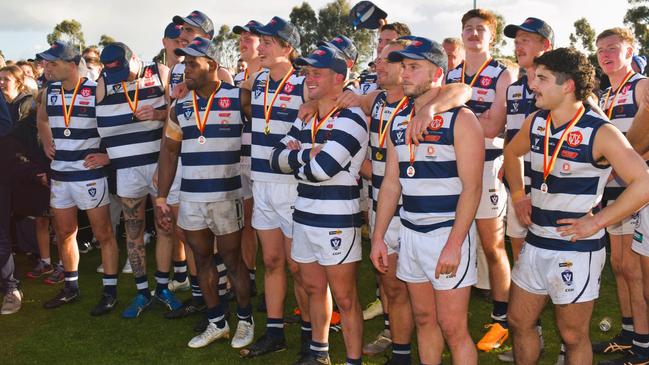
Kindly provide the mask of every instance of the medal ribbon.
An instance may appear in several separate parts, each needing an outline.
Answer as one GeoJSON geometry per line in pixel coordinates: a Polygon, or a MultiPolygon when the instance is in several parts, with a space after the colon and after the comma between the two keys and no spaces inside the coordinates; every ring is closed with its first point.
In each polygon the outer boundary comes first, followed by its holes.
{"type": "MultiPolygon", "coordinates": [[[[476,81],[487,66],[492,60],[492,58],[489,58],[481,65],[471,82],[469,83],[469,87],[473,87],[476,81]]],[[[463,61],[462,66],[461,83],[465,83],[465,65],[466,65],[465,61],[463,61]]]]}
{"type": "MultiPolygon", "coordinates": [[[[612,115],[613,110],[615,103],[617,100],[619,93],[623,87],[634,74],[635,74],[633,70],[630,70],[626,75],[621,83],[616,90],[614,97],[607,111],[606,112],[608,118],[610,119],[612,115]]],[[[608,92],[603,106],[605,107],[608,102],[612,90],[612,86],[608,92]]]]}
{"type": "Polygon", "coordinates": [[[564,142],[571,130],[583,115],[585,113],[585,109],[583,105],[582,105],[567,126],[556,145],[554,152],[550,159],[549,164],[547,160],[549,153],[549,136],[551,124],[551,114],[549,113],[546,119],[546,126],[544,139],[544,143],[543,166],[544,167],[543,176],[544,183],[552,170],[555,164],[557,157],[562,146],[564,142]]]}
{"type": "Polygon", "coordinates": [[[243,81],[247,80],[249,77],[249,70],[247,67],[244,71],[243,81]]]}
{"type": "MultiPolygon", "coordinates": [[[[415,147],[412,142],[412,138],[407,141],[407,143],[409,151],[409,156],[410,166],[414,165],[415,155],[415,147]]],[[[408,118],[408,122],[409,124],[414,115],[414,104],[408,118]]]]}
{"type": "Polygon", "coordinates": [[[139,100],[139,79],[136,79],[135,82],[136,87],[134,95],[134,99],[131,99],[128,92],[126,82],[122,81],[122,85],[126,99],[130,108],[131,109],[133,114],[136,112],[139,100]]]}
{"type": "Polygon", "coordinates": [[[311,136],[312,144],[315,145],[316,137],[318,132],[327,120],[337,111],[337,107],[335,105],[330,111],[323,119],[319,120],[318,119],[318,115],[316,114],[313,119],[313,123],[311,131],[311,136]]]}
{"type": "Polygon", "coordinates": [[[282,79],[278,87],[275,92],[270,104],[267,104],[269,89],[269,85],[271,80],[269,72],[268,78],[266,82],[264,96],[264,113],[266,126],[266,130],[268,130],[273,106],[277,98],[284,86],[288,79],[292,74],[294,72],[294,68],[292,66],[282,79]]]}
{"type": "Polygon", "coordinates": [[[77,83],[74,89],[72,96],[71,102],[69,108],[66,107],[65,94],[63,84],[61,84],[62,107],[65,126],[66,126],[66,129],[69,128],[70,121],[72,112],[74,107],[75,100],[80,86],[82,82],[82,78],[80,78],[77,83]]]}
{"type": "Polygon", "coordinates": [[[382,107],[380,111],[379,128],[379,148],[383,148],[389,127],[397,114],[404,108],[409,99],[407,96],[404,96],[397,105],[394,110],[392,114],[388,119],[384,126],[382,128],[380,123],[383,121],[383,115],[385,107],[385,103],[382,107]]]}
{"type": "Polygon", "coordinates": [[[216,85],[215,90],[211,94],[207,102],[204,117],[203,115],[202,121],[199,114],[199,109],[197,97],[197,94],[195,90],[193,92],[193,106],[196,124],[201,136],[203,135],[204,131],[211,109],[215,94],[220,89],[221,83],[219,80],[216,85]]]}

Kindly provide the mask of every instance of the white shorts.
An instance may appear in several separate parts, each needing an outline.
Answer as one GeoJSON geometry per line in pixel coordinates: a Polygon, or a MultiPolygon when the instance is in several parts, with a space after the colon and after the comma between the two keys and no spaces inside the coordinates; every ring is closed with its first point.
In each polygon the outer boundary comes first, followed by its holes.
{"type": "Polygon", "coordinates": [[[506,236],[514,238],[525,238],[528,231],[527,227],[523,226],[519,221],[510,195],[508,195],[507,198],[506,228],[506,236]]]}
{"type": "Polygon", "coordinates": [[[109,204],[110,200],[107,181],[106,177],[94,180],[78,181],[59,181],[52,179],[51,183],[50,198],[50,207],[57,209],[64,209],[76,206],[79,210],[87,210],[97,208],[109,204]]]}
{"type": "Polygon", "coordinates": [[[259,181],[255,181],[252,185],[254,201],[252,219],[252,227],[258,230],[267,230],[280,228],[285,236],[289,238],[293,236],[293,216],[294,207],[297,196],[297,183],[275,183],[259,181]]]}
{"type": "Polygon", "coordinates": [[[291,250],[291,258],[298,263],[309,263],[316,262],[323,266],[331,266],[360,261],[362,258],[361,235],[361,231],[360,227],[336,229],[332,228],[311,227],[298,223],[294,223],[293,239],[291,250]]]}
{"type": "Polygon", "coordinates": [[[503,155],[493,161],[489,161],[484,163],[482,193],[481,198],[475,218],[478,219],[498,218],[504,214],[507,203],[507,192],[505,186],[498,178],[498,172],[503,164],[503,155]]]}
{"type": "Polygon", "coordinates": [[[435,290],[444,290],[455,289],[473,285],[477,282],[476,241],[476,230],[473,223],[462,245],[461,252],[461,259],[455,276],[441,274],[439,278],[435,278],[435,273],[439,257],[451,231],[452,227],[443,227],[427,233],[421,233],[402,226],[400,230],[400,248],[396,276],[405,282],[416,283],[431,282],[435,290]]]}
{"type": "MultiPolygon", "coordinates": [[[[639,213],[637,212],[626,218],[620,222],[613,224],[608,227],[606,227],[606,231],[611,235],[619,236],[624,235],[633,234],[638,224],[639,213]]],[[[612,204],[615,201],[613,200],[608,201],[608,205],[612,204]]]]}
{"type": "Polygon", "coordinates": [[[252,181],[250,176],[251,168],[251,164],[241,164],[241,183],[242,187],[241,191],[242,197],[245,200],[249,199],[253,197],[252,186],[252,181]]]}
{"type": "Polygon", "coordinates": [[[649,205],[648,204],[638,212],[637,228],[635,230],[633,237],[632,250],[637,253],[643,256],[649,257],[649,205]]]}
{"type": "MultiPolygon", "coordinates": [[[[384,241],[387,246],[387,251],[388,255],[394,254],[399,252],[399,235],[401,226],[400,217],[394,216],[391,220],[387,230],[384,237],[384,241]]],[[[369,208],[369,216],[370,232],[374,233],[376,214],[373,209],[369,208]]]]}
{"type": "Polygon", "coordinates": [[[242,203],[242,199],[234,199],[234,200],[211,202],[198,202],[180,201],[177,225],[184,230],[192,231],[196,231],[208,228],[217,236],[232,233],[242,229],[244,216],[242,203]]]}
{"type": "Polygon", "coordinates": [[[548,295],[555,305],[569,304],[587,302],[598,298],[600,286],[601,273],[606,260],[606,253],[605,248],[592,252],[562,251],[549,250],[530,245],[526,242],[522,247],[519,257],[512,271],[512,281],[525,291],[538,295],[548,295]]]}
{"type": "MultiPolygon", "coordinates": [[[[157,164],[147,164],[149,165],[131,167],[117,170],[116,176],[117,186],[117,195],[123,198],[140,198],[148,195],[157,196],[157,189],[153,182],[153,177],[156,170],[157,164]]],[[[167,203],[171,205],[177,205],[179,202],[179,197],[181,178],[182,174],[180,164],[179,166],[171,188],[167,198],[167,203]]]]}

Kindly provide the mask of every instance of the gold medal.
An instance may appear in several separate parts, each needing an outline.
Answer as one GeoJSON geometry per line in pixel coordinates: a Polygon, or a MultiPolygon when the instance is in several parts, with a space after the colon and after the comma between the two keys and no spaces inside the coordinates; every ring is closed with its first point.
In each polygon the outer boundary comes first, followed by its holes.
{"type": "Polygon", "coordinates": [[[269,135],[270,132],[270,128],[267,124],[264,129],[264,131],[265,135],[269,135]]]}
{"type": "Polygon", "coordinates": [[[377,161],[382,161],[384,156],[383,157],[383,153],[381,151],[377,151],[375,155],[377,161]]]}

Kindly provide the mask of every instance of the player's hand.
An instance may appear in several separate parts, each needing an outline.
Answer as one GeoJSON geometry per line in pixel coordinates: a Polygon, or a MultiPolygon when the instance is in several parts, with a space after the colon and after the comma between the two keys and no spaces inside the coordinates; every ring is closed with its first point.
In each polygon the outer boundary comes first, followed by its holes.
{"type": "Polygon", "coordinates": [[[291,140],[287,142],[287,148],[290,150],[299,150],[301,149],[301,145],[299,141],[297,140],[291,140]]]}
{"type": "Polygon", "coordinates": [[[453,244],[447,241],[439,257],[435,272],[435,278],[438,279],[442,275],[446,275],[447,277],[451,277],[455,276],[460,263],[461,257],[461,244],[453,244]]]}
{"type": "Polygon", "coordinates": [[[43,187],[49,187],[48,178],[46,173],[40,173],[35,175],[39,178],[39,181],[43,187]]]}
{"type": "Polygon", "coordinates": [[[55,146],[56,145],[52,142],[48,143],[44,143],[43,147],[45,155],[51,160],[53,160],[54,159],[56,150],[55,146]]]}
{"type": "Polygon", "coordinates": [[[562,225],[556,229],[561,235],[563,237],[570,237],[570,241],[575,242],[580,239],[584,239],[593,235],[601,229],[597,223],[594,215],[591,212],[577,219],[573,218],[557,219],[557,223],[562,225]]]}
{"type": "Polygon", "coordinates": [[[170,207],[166,202],[166,198],[162,198],[158,197],[160,198],[156,198],[155,205],[155,215],[158,226],[167,232],[172,232],[173,225],[173,218],[172,211],[170,207]]]}
{"type": "Polygon", "coordinates": [[[388,261],[387,246],[383,239],[372,238],[370,258],[372,263],[378,272],[383,274],[387,273],[388,267],[388,261]]]}
{"type": "Polygon", "coordinates": [[[156,110],[150,105],[143,105],[139,107],[138,108],[135,113],[135,116],[137,120],[142,121],[155,120],[155,114],[156,110]]]}
{"type": "Polygon", "coordinates": [[[318,111],[317,106],[317,101],[309,101],[304,103],[300,106],[300,107],[298,111],[298,119],[302,120],[303,121],[307,121],[311,119],[317,112],[318,111]]]}
{"type": "Polygon", "coordinates": [[[89,169],[93,169],[100,168],[109,164],[110,160],[106,153],[93,153],[87,155],[84,160],[84,167],[89,169]]]}
{"type": "Polygon", "coordinates": [[[529,196],[525,196],[513,202],[514,207],[519,223],[526,227],[531,224],[531,209],[532,211],[531,199],[529,196]]]}
{"type": "Polygon", "coordinates": [[[340,95],[338,97],[336,101],[339,108],[359,107],[361,104],[361,96],[357,94],[350,90],[346,90],[340,95]]]}
{"type": "Polygon", "coordinates": [[[182,98],[188,94],[189,90],[186,85],[184,81],[174,86],[172,91],[171,96],[174,99],[178,99],[182,98]]]}
{"type": "Polygon", "coordinates": [[[406,130],[406,135],[405,140],[407,144],[409,140],[417,146],[421,140],[423,142],[425,130],[431,125],[435,115],[435,111],[430,105],[426,105],[419,110],[418,110],[416,114],[408,124],[406,130]]]}
{"type": "Polygon", "coordinates": [[[320,151],[321,151],[322,147],[322,145],[318,145],[318,146],[313,147],[310,152],[310,159],[311,159],[315,158],[320,151]]]}

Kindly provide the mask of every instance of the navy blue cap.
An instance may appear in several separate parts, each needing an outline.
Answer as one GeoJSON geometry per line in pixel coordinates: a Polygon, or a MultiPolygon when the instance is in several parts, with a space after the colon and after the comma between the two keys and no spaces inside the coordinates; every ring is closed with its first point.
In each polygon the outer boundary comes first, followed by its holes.
{"type": "Polygon", "coordinates": [[[233,31],[233,33],[238,34],[240,34],[244,32],[251,32],[253,28],[261,27],[264,25],[259,22],[255,20],[251,20],[242,26],[238,25],[234,26],[233,31]]]}
{"type": "Polygon", "coordinates": [[[448,63],[447,55],[443,48],[439,43],[423,37],[415,37],[410,42],[407,47],[400,51],[393,51],[388,56],[388,60],[391,62],[399,62],[404,59],[423,60],[427,60],[443,69],[445,74],[447,71],[447,61],[448,63]]]}
{"type": "Polygon", "coordinates": [[[346,59],[356,62],[358,55],[357,49],[355,45],[351,39],[343,35],[339,35],[327,42],[319,41],[316,46],[320,46],[324,45],[329,46],[339,51],[343,54],[346,59]]]}
{"type": "Polygon", "coordinates": [[[181,33],[182,30],[182,26],[172,22],[167,25],[164,32],[164,38],[175,39],[179,37],[181,33]]]}
{"type": "Polygon", "coordinates": [[[123,43],[119,42],[114,42],[105,46],[100,55],[100,60],[104,66],[103,71],[102,71],[107,77],[110,84],[125,81],[128,77],[130,72],[129,63],[133,55],[133,53],[130,48],[123,43]]]}
{"type": "Polygon", "coordinates": [[[195,37],[186,47],[182,48],[175,48],[174,53],[178,56],[185,56],[206,57],[211,59],[218,63],[220,58],[218,48],[211,40],[201,37],[195,37]]]}
{"type": "Polygon", "coordinates": [[[387,13],[370,1],[361,1],[354,6],[350,11],[349,16],[353,26],[368,29],[378,29],[380,26],[380,19],[387,19],[387,13]]]}
{"type": "Polygon", "coordinates": [[[296,59],[295,64],[301,66],[309,66],[317,68],[327,68],[332,70],[335,72],[346,76],[347,72],[346,60],[342,59],[339,52],[329,46],[323,45],[316,49],[307,56],[296,59]]]}
{"type": "Polygon", "coordinates": [[[212,21],[207,15],[200,11],[194,10],[187,17],[182,17],[177,15],[173,17],[172,21],[176,24],[180,25],[187,24],[191,26],[197,27],[201,29],[210,36],[210,38],[214,37],[214,26],[212,21]]]}
{"type": "Polygon", "coordinates": [[[36,55],[37,60],[38,58],[48,61],[52,61],[61,60],[69,62],[79,62],[80,54],[78,48],[66,42],[59,41],[55,41],[49,49],[36,55]]]}
{"type": "Polygon", "coordinates": [[[271,19],[269,23],[263,26],[251,29],[253,33],[264,35],[277,37],[285,41],[294,48],[297,49],[300,44],[300,37],[298,29],[291,23],[277,16],[276,16],[271,19]]]}
{"type": "Polygon", "coordinates": [[[552,45],[554,45],[554,33],[552,27],[544,21],[540,19],[532,17],[528,17],[521,25],[517,25],[511,24],[507,25],[504,29],[504,35],[509,38],[515,38],[517,30],[521,30],[527,32],[534,33],[538,34],[545,38],[549,40],[552,45]]]}

